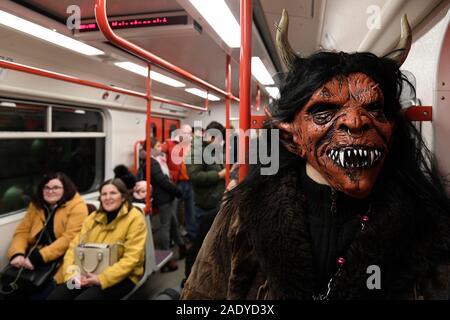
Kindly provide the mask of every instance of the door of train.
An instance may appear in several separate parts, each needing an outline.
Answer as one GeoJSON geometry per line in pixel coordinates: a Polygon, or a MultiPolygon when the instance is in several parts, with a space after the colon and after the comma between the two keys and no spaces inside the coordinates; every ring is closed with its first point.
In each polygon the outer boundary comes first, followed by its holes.
{"type": "Polygon", "coordinates": [[[176,129],[180,128],[180,122],[179,120],[171,119],[164,119],[164,140],[170,139],[173,138],[172,134],[176,129]]]}
{"type": "Polygon", "coordinates": [[[161,118],[152,117],[150,121],[150,133],[151,137],[156,137],[157,140],[161,142],[163,141],[163,119],[161,118]]]}

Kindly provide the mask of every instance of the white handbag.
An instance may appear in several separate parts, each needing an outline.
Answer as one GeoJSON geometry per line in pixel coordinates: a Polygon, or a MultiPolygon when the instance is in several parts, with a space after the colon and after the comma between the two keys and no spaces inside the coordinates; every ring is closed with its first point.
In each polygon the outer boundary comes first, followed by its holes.
{"type": "Polygon", "coordinates": [[[74,260],[75,264],[80,268],[81,275],[85,275],[88,273],[93,273],[97,275],[102,273],[106,268],[112,265],[117,262],[118,258],[118,253],[117,248],[119,247],[115,244],[91,243],[84,243],[78,245],[75,249],[75,253],[74,260]]]}

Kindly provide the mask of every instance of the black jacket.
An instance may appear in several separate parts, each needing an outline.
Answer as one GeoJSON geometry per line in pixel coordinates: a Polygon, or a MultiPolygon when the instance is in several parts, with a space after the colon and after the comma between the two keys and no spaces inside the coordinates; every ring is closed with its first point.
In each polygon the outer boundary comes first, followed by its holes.
{"type": "MultiPolygon", "coordinates": [[[[151,182],[152,188],[153,206],[157,207],[164,204],[169,203],[176,197],[181,197],[182,193],[180,189],[178,189],[176,185],[171,182],[169,178],[163,173],[160,165],[155,159],[151,158],[151,182]]],[[[144,168],[144,177],[145,175],[145,166],[144,168]]]]}

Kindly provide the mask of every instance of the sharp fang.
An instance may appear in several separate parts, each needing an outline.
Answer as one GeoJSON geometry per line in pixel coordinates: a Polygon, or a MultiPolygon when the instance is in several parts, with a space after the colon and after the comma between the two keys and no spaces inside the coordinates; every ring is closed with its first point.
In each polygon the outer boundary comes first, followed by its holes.
{"type": "Polygon", "coordinates": [[[359,149],[359,154],[361,158],[363,155],[362,149],[359,149]]]}
{"type": "Polygon", "coordinates": [[[342,167],[344,167],[344,151],[340,151],[339,154],[339,160],[341,164],[342,167]]]}
{"type": "Polygon", "coordinates": [[[372,151],[370,151],[370,165],[372,165],[375,159],[374,158],[374,152],[372,151]]]}
{"type": "Polygon", "coordinates": [[[349,158],[351,155],[351,151],[349,150],[347,150],[347,154],[349,158]]]}
{"type": "Polygon", "coordinates": [[[364,156],[368,157],[367,156],[368,154],[367,150],[364,150],[364,156]]]}
{"type": "Polygon", "coordinates": [[[354,155],[357,156],[358,154],[356,149],[353,149],[354,155]]]}

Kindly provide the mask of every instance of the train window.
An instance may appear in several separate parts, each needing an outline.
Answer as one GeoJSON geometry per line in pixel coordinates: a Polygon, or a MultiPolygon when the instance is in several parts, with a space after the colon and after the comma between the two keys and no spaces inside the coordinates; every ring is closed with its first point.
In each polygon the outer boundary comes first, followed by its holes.
{"type": "Polygon", "coordinates": [[[169,135],[170,139],[176,138],[175,137],[175,131],[177,130],[177,126],[175,124],[171,124],[169,128],[169,135]]]}
{"type": "Polygon", "coordinates": [[[34,105],[19,103],[4,101],[0,101],[0,131],[7,131],[11,132],[24,131],[46,131],[47,112],[45,106],[34,105]]]}
{"type": "Polygon", "coordinates": [[[52,107],[52,130],[60,132],[102,132],[103,130],[102,123],[103,125],[102,118],[100,112],[82,109],[62,108],[52,107]]]}
{"type": "Polygon", "coordinates": [[[157,131],[156,126],[154,123],[153,123],[151,123],[151,127],[150,134],[151,137],[155,137],[157,136],[156,129],[157,131]]]}
{"type": "Polygon", "coordinates": [[[0,169],[0,215],[25,208],[30,200],[40,179],[45,172],[52,171],[61,171],[66,173],[75,183],[79,192],[83,194],[97,190],[104,177],[105,149],[105,138],[103,117],[100,111],[29,103],[25,104],[18,102],[8,102],[8,107],[0,103],[2,116],[0,122],[0,169]],[[8,119],[26,119],[21,123],[15,121],[15,127],[4,120],[3,114],[4,108],[10,108],[5,112],[8,119]],[[25,136],[23,131],[35,131],[29,132],[25,136]],[[13,103],[20,107],[12,107],[13,103]],[[35,128],[41,128],[41,133],[35,128]],[[38,112],[42,116],[36,116],[38,112]]]}
{"type": "Polygon", "coordinates": [[[78,138],[38,139],[0,139],[0,151],[2,155],[0,159],[0,167],[6,170],[1,170],[0,177],[0,215],[12,211],[18,210],[25,207],[33,194],[38,183],[44,172],[48,170],[65,172],[75,183],[80,193],[95,191],[99,182],[103,180],[103,173],[100,177],[96,173],[97,167],[103,167],[104,159],[104,138],[78,138]]]}

